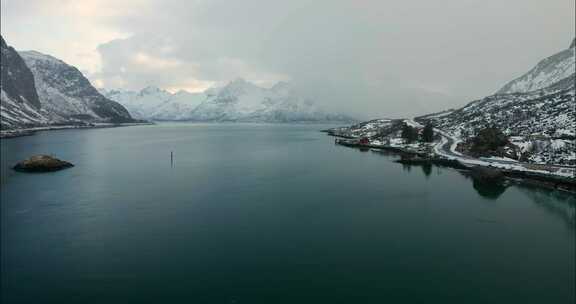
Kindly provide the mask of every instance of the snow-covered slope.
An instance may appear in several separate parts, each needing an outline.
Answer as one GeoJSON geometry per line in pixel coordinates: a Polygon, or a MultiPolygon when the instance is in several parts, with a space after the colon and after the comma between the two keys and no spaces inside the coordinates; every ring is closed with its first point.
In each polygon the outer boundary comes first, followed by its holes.
{"type": "Polygon", "coordinates": [[[82,74],[79,70],[51,56],[32,51],[18,53],[1,38],[1,60],[0,125],[1,130],[64,125],[84,125],[97,122],[109,122],[113,123],[134,122],[127,110],[121,105],[101,95],[82,74]]]}
{"type": "Polygon", "coordinates": [[[576,164],[576,141],[576,102],[574,41],[570,50],[566,50],[544,60],[528,73],[520,79],[512,82],[503,88],[499,93],[470,103],[462,108],[443,116],[437,116],[431,115],[420,117],[419,120],[431,120],[435,126],[460,139],[465,140],[475,135],[477,130],[486,126],[496,126],[512,139],[515,145],[519,147],[529,162],[556,164],[576,164]],[[510,91],[514,93],[504,93],[510,91]]]}
{"type": "Polygon", "coordinates": [[[103,94],[108,98],[116,101],[125,106],[133,117],[142,119],[159,120],[186,120],[190,114],[207,96],[202,93],[190,93],[186,91],[182,91],[172,94],[156,87],[149,86],[138,92],[121,90],[103,90],[103,94]]]}
{"type": "Polygon", "coordinates": [[[300,97],[288,83],[280,82],[271,88],[263,88],[242,79],[237,79],[222,87],[209,89],[202,93],[192,93],[181,91],[174,94],[152,87],[148,87],[139,92],[115,90],[103,92],[107,97],[120,103],[127,107],[132,115],[138,118],[157,120],[171,120],[204,121],[216,122],[221,121],[254,122],[294,122],[317,121],[352,121],[349,116],[328,113],[320,109],[310,100],[300,97]]]}
{"type": "Polygon", "coordinates": [[[206,99],[206,95],[203,93],[192,93],[182,90],[171,95],[171,98],[157,108],[151,117],[156,120],[172,120],[177,121],[188,120],[192,111],[206,99]]]}
{"type": "MultiPolygon", "coordinates": [[[[415,118],[421,124],[432,123],[443,135],[451,138],[456,146],[476,136],[479,130],[489,126],[494,126],[503,131],[508,138],[513,156],[521,161],[538,164],[576,165],[576,80],[574,75],[575,61],[573,41],[570,51],[564,51],[541,62],[521,79],[513,81],[496,94],[472,102],[459,109],[430,114],[415,118]]],[[[398,123],[391,120],[382,119],[365,122],[348,127],[330,129],[329,133],[340,136],[360,138],[367,137],[381,142],[398,123]]],[[[407,124],[411,120],[404,120],[407,124]]]]}
{"type": "Polygon", "coordinates": [[[35,85],[42,109],[68,120],[76,120],[88,122],[112,122],[116,123],[127,122],[132,122],[133,120],[127,110],[121,105],[113,101],[106,98],[98,92],[82,74],[79,70],[54,57],[34,51],[19,52],[22,57],[34,76],[35,85]]]}
{"type": "Polygon", "coordinates": [[[442,117],[421,117],[421,120],[432,120],[434,125],[455,137],[464,140],[474,136],[478,129],[488,126],[496,126],[506,134],[514,138],[518,146],[531,147],[522,151],[531,153],[527,156],[530,161],[542,163],[565,164],[576,164],[575,146],[576,112],[575,108],[576,104],[574,84],[569,88],[552,91],[544,89],[531,92],[490,96],[473,102],[462,108],[442,117]],[[556,139],[564,142],[561,148],[552,144],[556,139]],[[546,142],[546,144],[536,144],[541,148],[535,149],[536,142],[546,142]]]}
{"type": "Polygon", "coordinates": [[[350,117],[344,115],[328,113],[317,107],[312,100],[301,97],[287,82],[280,82],[270,88],[263,88],[241,79],[237,79],[222,88],[213,90],[207,94],[208,98],[192,112],[191,119],[199,121],[229,121],[252,122],[286,122],[341,121],[352,121],[350,117]]]}
{"type": "Polygon", "coordinates": [[[50,115],[41,109],[40,102],[35,88],[35,84],[33,74],[19,55],[13,48],[8,46],[0,35],[0,68],[1,72],[0,83],[0,129],[7,129],[40,126],[47,124],[50,120],[50,115]]]}
{"type": "Polygon", "coordinates": [[[568,79],[574,81],[576,71],[575,60],[575,47],[576,39],[574,39],[569,48],[560,52],[541,61],[532,69],[522,76],[511,81],[498,91],[497,94],[520,93],[524,93],[546,88],[564,79],[568,79]]]}

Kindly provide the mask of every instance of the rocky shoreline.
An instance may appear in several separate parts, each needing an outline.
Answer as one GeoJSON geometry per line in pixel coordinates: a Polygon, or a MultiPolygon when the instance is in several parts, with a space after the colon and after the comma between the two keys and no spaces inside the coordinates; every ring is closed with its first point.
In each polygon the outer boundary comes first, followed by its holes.
{"type": "Polygon", "coordinates": [[[331,136],[336,137],[335,144],[354,148],[371,150],[375,152],[388,151],[401,157],[395,162],[407,165],[434,165],[456,169],[469,175],[473,178],[485,182],[492,182],[497,183],[505,179],[511,182],[557,190],[566,192],[576,194],[576,178],[570,178],[558,176],[546,175],[534,172],[511,170],[479,165],[473,166],[465,165],[457,160],[449,159],[433,155],[429,155],[414,151],[398,147],[394,147],[366,144],[360,144],[349,139],[353,138],[336,135],[328,130],[321,130],[331,136]]]}
{"type": "Polygon", "coordinates": [[[31,136],[36,134],[36,132],[45,131],[59,130],[76,129],[86,129],[109,128],[122,127],[144,125],[152,125],[155,123],[149,122],[142,122],[140,123],[121,123],[117,124],[109,123],[92,124],[86,125],[63,125],[61,126],[57,125],[41,127],[4,130],[0,131],[0,139],[4,139],[20,137],[25,136],[31,136]]]}

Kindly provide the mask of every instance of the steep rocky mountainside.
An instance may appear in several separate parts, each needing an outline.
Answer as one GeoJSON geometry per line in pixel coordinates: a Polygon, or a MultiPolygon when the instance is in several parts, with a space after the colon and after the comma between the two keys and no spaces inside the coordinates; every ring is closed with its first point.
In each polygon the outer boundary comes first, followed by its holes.
{"type": "Polygon", "coordinates": [[[569,48],[542,60],[532,69],[522,76],[511,81],[498,91],[497,94],[524,93],[546,88],[565,79],[574,79],[575,69],[575,47],[576,39],[574,39],[569,48]]]}
{"type": "Polygon", "coordinates": [[[27,103],[38,110],[40,107],[40,102],[35,88],[34,77],[32,73],[15,49],[8,46],[2,37],[0,37],[1,61],[1,86],[7,97],[12,100],[21,103],[27,103]]]}
{"type": "Polygon", "coordinates": [[[41,110],[40,101],[36,92],[34,78],[33,74],[19,55],[16,50],[8,46],[2,37],[0,37],[0,68],[1,72],[0,83],[0,128],[4,129],[29,126],[34,126],[48,123],[50,117],[46,112],[41,110]]]}
{"type": "Polygon", "coordinates": [[[270,88],[263,88],[242,79],[237,79],[220,88],[212,88],[202,93],[190,93],[183,91],[173,94],[157,88],[151,87],[146,88],[139,92],[115,90],[105,92],[106,96],[121,103],[128,108],[135,117],[154,120],[174,120],[224,122],[310,122],[333,121],[353,121],[347,115],[329,113],[320,109],[310,100],[299,96],[289,83],[281,82],[270,88]]]}
{"type": "Polygon", "coordinates": [[[119,104],[102,96],[77,69],[53,57],[32,51],[19,53],[11,47],[1,37],[1,60],[0,129],[4,130],[67,125],[85,125],[93,123],[113,123],[134,122],[127,110],[119,104]]]}
{"type": "Polygon", "coordinates": [[[37,91],[42,107],[49,111],[65,118],[77,119],[92,122],[110,122],[119,123],[132,121],[130,114],[123,106],[105,97],[96,90],[77,68],[71,66],[60,60],[48,55],[33,51],[20,52],[20,54],[33,73],[37,91]]]}

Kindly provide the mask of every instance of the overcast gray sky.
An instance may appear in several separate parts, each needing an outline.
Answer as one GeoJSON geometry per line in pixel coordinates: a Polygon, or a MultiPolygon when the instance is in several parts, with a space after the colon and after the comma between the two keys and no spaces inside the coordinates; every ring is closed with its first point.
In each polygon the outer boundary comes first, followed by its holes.
{"type": "Polygon", "coordinates": [[[1,32],[9,44],[20,50],[36,50],[52,55],[78,67],[97,87],[139,89],[148,85],[154,85],[173,91],[180,89],[198,91],[240,77],[268,86],[279,80],[291,80],[304,92],[329,109],[357,113],[365,117],[390,117],[419,114],[461,105],[494,92],[510,80],[525,72],[541,59],[568,47],[575,34],[575,0],[569,0],[331,0],[296,0],[284,1],[261,0],[1,0],[1,32]]]}

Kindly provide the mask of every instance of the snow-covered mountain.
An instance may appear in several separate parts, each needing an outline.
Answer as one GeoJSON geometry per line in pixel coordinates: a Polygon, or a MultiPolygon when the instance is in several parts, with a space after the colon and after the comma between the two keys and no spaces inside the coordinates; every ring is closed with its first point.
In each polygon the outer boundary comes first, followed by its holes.
{"type": "Polygon", "coordinates": [[[511,81],[498,91],[497,94],[522,93],[543,89],[559,82],[564,79],[574,79],[576,69],[575,62],[575,49],[576,39],[574,39],[569,48],[560,52],[541,61],[531,70],[522,76],[511,81]]]}
{"type": "Polygon", "coordinates": [[[119,123],[132,121],[130,114],[123,106],[113,101],[106,98],[96,90],[77,68],[73,67],[58,59],[35,51],[19,52],[34,76],[35,84],[42,108],[48,111],[68,119],[78,119],[91,122],[115,122],[119,123]]]}
{"type": "Polygon", "coordinates": [[[270,88],[263,88],[243,79],[237,79],[222,87],[209,89],[202,93],[190,93],[183,91],[173,94],[157,88],[151,87],[146,88],[139,92],[115,90],[103,92],[107,97],[117,101],[127,107],[132,115],[139,118],[155,120],[176,120],[222,122],[279,122],[334,121],[352,121],[349,116],[328,113],[316,107],[312,101],[299,96],[289,83],[281,82],[270,88]]]}
{"type": "Polygon", "coordinates": [[[206,97],[205,93],[191,93],[182,90],[174,94],[158,88],[150,86],[138,92],[121,90],[102,90],[102,93],[109,98],[116,101],[125,106],[133,117],[141,119],[158,120],[174,120],[172,121],[186,120],[190,114],[206,97]]]}
{"type": "Polygon", "coordinates": [[[463,140],[474,135],[477,129],[490,125],[498,127],[519,147],[522,153],[526,153],[528,161],[540,163],[569,164],[576,164],[576,133],[576,84],[574,42],[572,42],[571,49],[563,51],[544,60],[522,77],[508,84],[496,94],[474,101],[459,109],[442,115],[431,115],[420,117],[420,121],[430,120],[438,127],[463,140]]]}
{"type": "MultiPolygon", "coordinates": [[[[574,48],[576,42],[572,42],[571,49],[563,51],[542,61],[522,77],[511,82],[505,86],[496,94],[471,102],[459,109],[430,114],[415,118],[421,124],[431,123],[444,134],[449,136],[457,142],[463,143],[477,135],[479,130],[489,126],[495,126],[508,136],[513,157],[526,162],[539,164],[576,165],[576,78],[574,48]]],[[[400,122],[410,122],[410,120],[400,120],[378,119],[346,127],[330,129],[330,133],[334,135],[359,138],[366,137],[375,142],[390,141],[389,135],[400,122]]]]}
{"type": "Polygon", "coordinates": [[[442,127],[456,135],[469,132],[481,125],[496,124],[509,134],[528,136],[532,134],[558,133],[575,136],[576,120],[575,101],[576,72],[573,41],[572,49],[564,51],[543,60],[527,73],[521,81],[515,80],[507,85],[496,94],[474,101],[459,109],[442,115],[429,115],[420,117],[434,120],[438,126],[442,127]],[[549,77],[532,77],[536,75],[545,75],[549,77]],[[515,90],[511,93],[501,93],[508,90],[515,90]],[[571,51],[571,55],[567,56],[565,51],[571,51]],[[547,79],[545,87],[542,79],[547,79]],[[571,67],[567,72],[566,67],[571,67]],[[539,88],[534,90],[528,88],[539,88]]]}
{"type": "Polygon", "coordinates": [[[0,89],[0,129],[15,129],[61,125],[83,125],[96,122],[130,122],[134,121],[126,109],[119,104],[102,96],[77,69],[53,57],[32,51],[19,53],[11,47],[10,48],[1,36],[1,70],[2,74],[0,89]]]}
{"type": "Polygon", "coordinates": [[[16,50],[8,46],[0,35],[0,68],[1,72],[0,83],[0,129],[6,129],[30,126],[34,126],[48,123],[50,119],[48,113],[41,109],[40,101],[36,92],[34,78],[33,74],[19,55],[16,50]]]}

